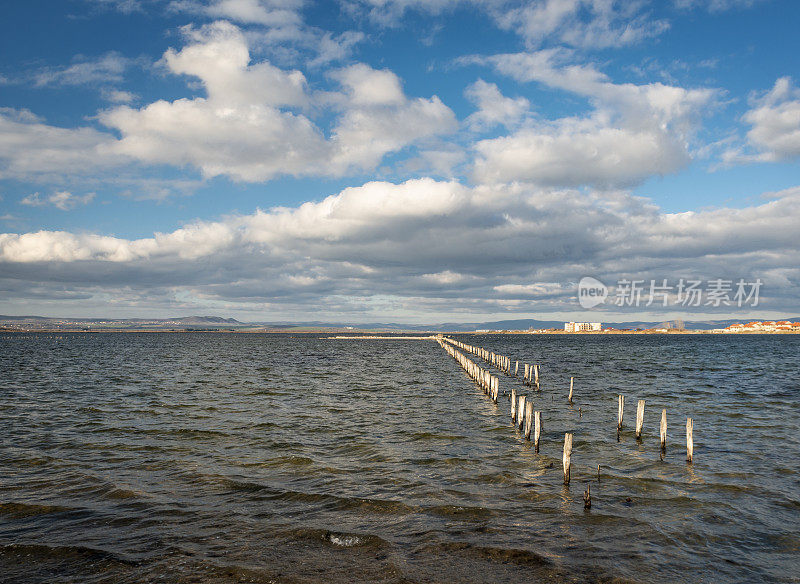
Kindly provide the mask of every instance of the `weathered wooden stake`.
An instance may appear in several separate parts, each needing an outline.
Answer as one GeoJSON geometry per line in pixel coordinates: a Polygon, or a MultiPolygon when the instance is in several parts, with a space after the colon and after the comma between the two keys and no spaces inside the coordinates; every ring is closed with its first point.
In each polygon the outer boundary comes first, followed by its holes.
{"type": "Polygon", "coordinates": [[[570,481],[570,472],[572,448],[573,438],[573,434],[566,432],[564,441],[563,458],[564,485],[568,485],[570,481]]]}
{"type": "Polygon", "coordinates": [[[523,395],[518,398],[517,417],[517,425],[520,429],[523,427],[525,411],[526,401],[526,396],[523,395]]]}
{"type": "Polygon", "coordinates": [[[644,412],[645,404],[645,400],[638,400],[637,408],[637,412],[635,434],[637,439],[641,439],[641,435],[643,423],[644,412]]]}
{"type": "Polygon", "coordinates": [[[523,384],[528,384],[529,372],[529,364],[525,363],[524,365],[524,369],[523,384]]]}
{"type": "Polygon", "coordinates": [[[534,440],[535,452],[538,453],[539,451],[539,446],[542,427],[541,418],[541,411],[534,411],[534,440]]]}
{"type": "Polygon", "coordinates": [[[660,424],[660,444],[662,452],[666,450],[667,423],[667,416],[666,409],[663,409],[662,412],[660,424]]]}
{"type": "Polygon", "coordinates": [[[529,399],[526,403],[525,418],[525,425],[524,434],[526,439],[530,441],[533,418],[533,401],[529,399]]]}
{"type": "Polygon", "coordinates": [[[600,481],[600,466],[598,463],[597,470],[597,479],[599,483],[600,481]]]}
{"type": "Polygon", "coordinates": [[[515,363],[515,367],[514,376],[517,377],[518,377],[519,366],[519,362],[518,359],[515,363]]]}
{"type": "Polygon", "coordinates": [[[618,430],[622,428],[623,419],[624,411],[624,396],[620,394],[618,397],[618,430]]]}
{"type": "Polygon", "coordinates": [[[587,484],[587,489],[584,493],[584,508],[588,510],[589,509],[591,508],[591,503],[590,484],[587,484]]]}
{"type": "Polygon", "coordinates": [[[511,394],[511,413],[512,421],[516,422],[516,409],[517,401],[516,390],[512,387],[511,394]]]}
{"type": "Polygon", "coordinates": [[[687,418],[686,429],[687,455],[687,462],[693,462],[693,418],[687,418]]]}
{"type": "Polygon", "coordinates": [[[535,365],[534,365],[535,385],[536,390],[539,390],[540,385],[539,382],[539,365],[537,364],[535,365]]]}
{"type": "Polygon", "coordinates": [[[569,403],[572,404],[574,377],[570,377],[570,387],[568,399],[569,403]]]}

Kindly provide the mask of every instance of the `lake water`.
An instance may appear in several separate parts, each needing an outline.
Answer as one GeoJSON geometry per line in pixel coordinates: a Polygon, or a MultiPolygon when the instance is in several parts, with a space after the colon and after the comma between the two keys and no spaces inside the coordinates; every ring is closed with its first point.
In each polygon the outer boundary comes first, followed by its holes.
{"type": "Polygon", "coordinates": [[[541,363],[541,391],[537,393],[501,374],[500,391],[516,388],[532,397],[545,426],[539,455],[512,425],[507,396],[496,407],[435,342],[412,340],[334,340],[303,336],[196,333],[0,334],[0,582],[214,582],[800,582],[800,336],[453,336],[522,361],[541,363]],[[574,432],[572,483],[564,487],[561,468],[563,435],[574,432]],[[685,417],[694,417],[695,463],[685,463],[685,417]],[[638,398],[646,400],[644,436],[638,443],[632,432],[638,398]],[[666,456],[660,460],[658,425],[662,408],[667,408],[669,426],[666,456]],[[616,441],[617,393],[626,395],[625,428],[616,441]],[[590,482],[593,506],[584,511],[582,493],[590,482]],[[575,376],[574,405],[566,403],[570,376],[575,376]]]}

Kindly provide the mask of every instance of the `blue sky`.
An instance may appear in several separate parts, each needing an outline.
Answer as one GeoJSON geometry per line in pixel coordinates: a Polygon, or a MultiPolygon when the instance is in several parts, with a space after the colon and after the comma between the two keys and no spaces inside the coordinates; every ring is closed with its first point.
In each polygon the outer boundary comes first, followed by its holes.
{"type": "Polygon", "coordinates": [[[800,92],[797,87],[799,4],[775,0],[694,0],[619,2],[608,0],[350,0],[316,3],[299,0],[71,0],[13,3],[5,9],[0,32],[0,314],[163,316],[210,313],[250,320],[317,320],[430,322],[495,318],[694,318],[800,314],[797,231],[800,224],[800,92]],[[585,312],[576,301],[576,283],[589,274],[611,286],[623,279],[762,281],[758,306],[668,303],[668,307],[607,305],[585,312]]]}

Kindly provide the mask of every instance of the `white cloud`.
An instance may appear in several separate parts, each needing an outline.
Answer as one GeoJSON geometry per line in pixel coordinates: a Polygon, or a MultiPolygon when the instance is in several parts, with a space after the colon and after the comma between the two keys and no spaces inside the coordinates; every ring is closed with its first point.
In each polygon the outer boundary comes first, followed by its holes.
{"type": "Polygon", "coordinates": [[[465,96],[478,107],[478,111],[470,115],[466,120],[466,124],[474,129],[479,130],[491,129],[499,125],[510,127],[514,126],[523,118],[530,108],[530,104],[528,100],[522,97],[512,98],[505,97],[496,85],[479,79],[465,89],[465,96]]]}
{"type": "Polygon", "coordinates": [[[741,8],[749,8],[764,0],[675,0],[676,7],[683,9],[703,8],[711,12],[720,12],[732,9],[741,8]]]}
{"type": "Polygon", "coordinates": [[[643,2],[608,0],[543,0],[535,2],[525,3],[521,6],[509,9],[502,5],[494,11],[499,26],[518,32],[532,47],[537,47],[550,38],[574,47],[593,48],[619,47],[638,43],[645,39],[657,36],[670,26],[665,20],[656,19],[642,10],[643,2]]]}
{"type": "Polygon", "coordinates": [[[137,94],[127,91],[110,88],[104,88],[101,92],[103,99],[112,103],[125,104],[135,101],[140,97],[137,94]]]}
{"type": "Polygon", "coordinates": [[[334,77],[343,85],[346,97],[340,102],[344,105],[344,110],[333,132],[332,142],[333,150],[330,162],[332,172],[341,174],[351,167],[366,169],[376,167],[387,153],[397,151],[421,139],[455,130],[457,125],[455,115],[438,97],[409,99],[403,94],[398,77],[388,70],[376,70],[364,64],[357,64],[334,73],[334,77]]]}
{"type": "Polygon", "coordinates": [[[338,35],[334,35],[329,32],[322,33],[318,36],[314,35],[313,45],[317,52],[317,56],[312,59],[308,62],[309,67],[319,67],[333,62],[342,61],[349,58],[355,46],[365,40],[366,36],[364,33],[357,31],[346,31],[338,35]]]}
{"type": "Polygon", "coordinates": [[[347,94],[347,100],[361,106],[385,106],[398,105],[404,103],[405,99],[399,78],[392,72],[388,70],[376,70],[365,64],[357,64],[332,73],[333,77],[344,87],[347,94]]]}
{"type": "Polygon", "coordinates": [[[229,23],[217,22],[198,29],[185,29],[191,43],[179,51],[168,50],[163,61],[171,72],[200,78],[208,97],[154,102],[140,109],[121,107],[102,112],[100,120],[106,125],[119,131],[123,137],[114,147],[116,152],[145,162],[196,166],[207,177],[223,175],[242,181],[264,181],[279,175],[342,175],[353,169],[369,169],[378,164],[387,153],[397,151],[423,138],[455,128],[455,115],[437,97],[409,99],[405,96],[396,75],[388,70],[380,71],[359,63],[331,74],[343,87],[345,93],[325,93],[324,98],[341,112],[332,130],[330,141],[306,115],[280,107],[303,107],[311,102],[304,75],[298,71],[284,71],[267,62],[251,64],[247,44],[241,31],[229,23]]]}
{"type": "Polygon", "coordinates": [[[464,6],[482,9],[502,28],[516,32],[534,49],[548,40],[579,48],[597,48],[620,47],[634,44],[659,35],[669,27],[667,20],[654,18],[646,9],[647,3],[637,0],[630,1],[616,0],[532,0],[528,1],[506,0],[356,0],[345,4],[352,11],[364,10],[374,22],[387,26],[399,26],[405,13],[411,9],[435,15],[464,6]]]}
{"type": "Polygon", "coordinates": [[[474,146],[478,154],[474,171],[475,178],[482,182],[506,182],[510,180],[527,181],[545,185],[577,186],[587,184],[610,187],[633,185],[651,176],[677,170],[688,162],[688,156],[682,148],[659,132],[630,130],[611,126],[603,119],[569,119],[533,128],[524,128],[509,136],[480,141],[474,146]]]}
{"type": "Polygon", "coordinates": [[[96,193],[88,193],[84,195],[75,195],[67,191],[57,191],[46,197],[42,197],[38,192],[30,194],[20,200],[20,204],[31,206],[47,206],[51,205],[63,211],[71,210],[79,206],[86,205],[94,199],[96,193]]]}
{"type": "Polygon", "coordinates": [[[60,175],[67,171],[72,175],[86,174],[127,162],[129,160],[113,152],[115,141],[113,136],[88,127],[71,129],[48,125],[36,116],[25,110],[14,110],[0,107],[0,178],[28,179],[33,177],[45,175],[50,176],[60,175]]]}
{"type": "MultiPolygon", "coordinates": [[[[397,26],[407,11],[412,10],[417,10],[436,15],[462,4],[472,4],[473,0],[352,0],[343,2],[344,8],[355,14],[364,9],[372,21],[385,26],[397,26]]],[[[473,2],[479,6],[482,2],[473,2]]],[[[484,2],[488,4],[492,2],[484,2]]]]}
{"type": "Polygon", "coordinates": [[[574,308],[570,283],[589,273],[611,283],[623,275],[641,277],[764,278],[775,308],[797,305],[792,292],[800,282],[795,219],[800,211],[800,187],[771,195],[766,202],[752,207],[669,214],[622,191],[582,192],[566,189],[543,189],[520,185],[466,187],[457,182],[420,179],[397,184],[372,182],[296,208],[277,208],[211,222],[197,222],[172,232],[134,240],[99,235],[44,231],[0,234],[0,256],[5,287],[23,294],[27,286],[48,282],[62,291],[119,294],[145,299],[162,289],[166,298],[192,297],[199,303],[221,302],[230,307],[270,310],[288,316],[324,306],[330,312],[386,308],[386,302],[418,312],[433,310],[522,313],[574,308]]]}
{"type": "Polygon", "coordinates": [[[99,6],[115,9],[125,14],[130,14],[136,12],[143,12],[143,2],[152,2],[152,0],[88,0],[99,6]]]}
{"type": "Polygon", "coordinates": [[[237,22],[259,24],[273,26],[299,23],[300,17],[297,11],[302,7],[302,2],[295,0],[217,0],[209,3],[205,8],[205,12],[211,17],[229,19],[237,22]]]}
{"type": "Polygon", "coordinates": [[[478,142],[475,146],[478,157],[475,163],[474,176],[479,181],[505,182],[519,180],[536,182],[540,184],[575,186],[585,184],[608,187],[633,185],[652,175],[670,173],[680,169],[690,160],[689,144],[702,111],[712,102],[717,92],[709,89],[688,89],[656,83],[644,85],[615,84],[605,75],[590,66],[570,64],[571,53],[557,50],[544,50],[539,52],[499,55],[475,60],[491,63],[497,70],[522,82],[536,81],[552,88],[571,92],[589,100],[595,110],[586,116],[564,118],[552,121],[534,120],[507,136],[478,142]]]}
{"type": "Polygon", "coordinates": [[[33,81],[37,86],[82,85],[102,83],[118,82],[123,80],[123,74],[132,61],[113,51],[95,59],[88,59],[84,57],[78,57],[73,64],[65,67],[49,67],[33,73],[33,81]]]}
{"type": "Polygon", "coordinates": [[[772,89],[765,95],[755,100],[754,106],[741,118],[752,127],[747,134],[748,144],[756,153],[745,153],[741,149],[728,151],[722,156],[727,162],[758,161],[769,162],[793,160],[800,157],[800,90],[794,88],[790,78],[784,77],[777,80],[772,89]]]}

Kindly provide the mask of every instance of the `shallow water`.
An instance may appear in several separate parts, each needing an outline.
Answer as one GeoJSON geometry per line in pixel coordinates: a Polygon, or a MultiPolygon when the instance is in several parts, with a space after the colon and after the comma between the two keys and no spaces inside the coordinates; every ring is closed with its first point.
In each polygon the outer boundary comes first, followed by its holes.
{"type": "Polygon", "coordinates": [[[191,333],[118,334],[0,334],[0,581],[5,582],[600,582],[800,582],[800,384],[800,336],[455,336],[523,361],[541,363],[541,393],[522,388],[520,382],[501,375],[500,391],[523,390],[544,414],[540,454],[512,427],[507,397],[496,407],[434,341],[346,341],[307,336],[191,333]],[[561,450],[565,431],[574,432],[572,484],[562,485],[561,450]],[[658,424],[662,407],[668,410],[669,436],[665,459],[659,460],[658,424]],[[647,400],[643,441],[637,443],[632,432],[637,399],[647,400]],[[695,462],[685,464],[685,417],[694,417],[695,462]],[[616,441],[617,393],[626,395],[625,429],[616,441]],[[593,508],[585,512],[581,495],[591,482],[593,508]],[[570,375],[575,377],[574,406],[566,403],[570,375]]]}

